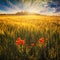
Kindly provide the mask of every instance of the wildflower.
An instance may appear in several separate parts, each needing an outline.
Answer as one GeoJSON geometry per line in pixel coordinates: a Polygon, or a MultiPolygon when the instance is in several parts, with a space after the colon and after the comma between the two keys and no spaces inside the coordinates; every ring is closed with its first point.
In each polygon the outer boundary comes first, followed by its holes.
{"type": "Polygon", "coordinates": [[[34,46],[34,43],[32,43],[31,46],[34,46]]]}
{"type": "Polygon", "coordinates": [[[25,44],[25,40],[22,40],[21,43],[23,46],[25,44]]]}
{"type": "Polygon", "coordinates": [[[39,40],[41,44],[44,44],[44,38],[40,38],[39,40]]]}
{"type": "Polygon", "coordinates": [[[20,41],[21,39],[22,38],[18,37],[17,41],[20,41]]]}
{"type": "Polygon", "coordinates": [[[21,42],[17,40],[16,43],[18,45],[22,44],[21,43],[21,42]]]}
{"type": "Polygon", "coordinates": [[[16,40],[16,44],[19,45],[24,45],[25,44],[25,40],[21,40],[20,37],[16,40]]]}
{"type": "Polygon", "coordinates": [[[21,40],[19,36],[17,40],[16,39],[16,44],[19,45],[21,44],[21,40]]]}

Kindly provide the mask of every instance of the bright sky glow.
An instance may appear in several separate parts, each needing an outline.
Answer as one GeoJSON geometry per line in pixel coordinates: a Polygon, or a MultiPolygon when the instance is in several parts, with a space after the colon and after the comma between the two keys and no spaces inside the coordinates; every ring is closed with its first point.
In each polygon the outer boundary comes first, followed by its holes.
{"type": "Polygon", "coordinates": [[[47,2],[49,1],[47,0],[41,2],[41,0],[1,0],[0,3],[0,15],[1,13],[4,14],[2,13],[12,14],[18,12],[25,11],[29,12],[33,12],[46,15],[60,15],[60,4],[59,3],[60,1],[57,0],[53,2],[51,1],[47,2]]]}

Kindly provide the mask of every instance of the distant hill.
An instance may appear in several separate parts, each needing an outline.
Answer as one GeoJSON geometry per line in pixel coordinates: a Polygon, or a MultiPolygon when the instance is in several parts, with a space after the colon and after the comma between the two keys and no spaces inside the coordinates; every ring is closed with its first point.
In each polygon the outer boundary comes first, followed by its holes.
{"type": "Polygon", "coordinates": [[[13,14],[9,14],[5,13],[4,14],[0,13],[0,16],[5,15],[13,15],[11,16],[16,15],[35,15],[46,16],[50,16],[54,17],[52,16],[59,17],[60,17],[60,14],[51,15],[41,14],[33,12],[23,11],[19,12],[17,12],[13,14]]]}
{"type": "Polygon", "coordinates": [[[32,12],[17,12],[16,15],[40,15],[40,14],[32,12]]]}

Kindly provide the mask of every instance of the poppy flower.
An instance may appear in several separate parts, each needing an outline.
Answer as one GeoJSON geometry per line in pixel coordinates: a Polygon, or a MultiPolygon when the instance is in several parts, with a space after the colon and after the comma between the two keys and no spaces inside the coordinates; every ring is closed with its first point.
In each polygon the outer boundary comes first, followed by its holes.
{"type": "Polygon", "coordinates": [[[44,38],[40,38],[39,40],[41,44],[44,44],[44,38]]]}
{"type": "Polygon", "coordinates": [[[25,40],[21,40],[20,37],[16,40],[16,44],[19,45],[24,45],[25,44],[25,40]]]}
{"type": "Polygon", "coordinates": [[[25,40],[22,40],[21,43],[23,46],[25,44],[25,40]]]}
{"type": "Polygon", "coordinates": [[[34,43],[32,43],[31,46],[34,46],[34,43]]]}
{"type": "Polygon", "coordinates": [[[16,44],[19,45],[22,43],[20,41],[16,41],[16,44]]]}
{"type": "Polygon", "coordinates": [[[19,36],[17,40],[16,39],[16,44],[19,45],[21,44],[21,40],[19,36]]]}
{"type": "Polygon", "coordinates": [[[22,38],[18,37],[17,41],[20,41],[21,39],[22,38]]]}

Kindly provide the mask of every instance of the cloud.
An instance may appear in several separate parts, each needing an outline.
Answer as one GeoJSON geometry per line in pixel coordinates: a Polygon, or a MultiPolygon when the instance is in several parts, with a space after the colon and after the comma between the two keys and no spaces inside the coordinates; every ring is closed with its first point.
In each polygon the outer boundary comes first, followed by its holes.
{"type": "Polygon", "coordinates": [[[60,12],[60,7],[57,7],[55,12],[58,13],[56,12],[60,12]]]}
{"type": "Polygon", "coordinates": [[[45,1],[43,5],[43,3],[41,3],[40,8],[40,14],[49,15],[60,15],[60,6],[57,6],[59,5],[55,3],[57,2],[46,2],[45,4],[45,1]]]}
{"type": "MultiPolygon", "coordinates": [[[[0,4],[3,9],[2,11],[4,14],[3,10],[7,13],[14,13],[18,12],[23,11],[36,12],[40,14],[51,15],[60,15],[60,6],[59,2],[51,2],[53,1],[47,2],[49,1],[42,2],[39,0],[34,0],[32,3],[32,0],[27,1],[29,0],[19,0],[19,2],[15,2],[15,4],[13,3],[9,0],[7,0],[7,2],[10,6],[11,7],[3,5],[0,4]],[[20,4],[20,2],[21,2],[21,3],[20,4]]],[[[0,9],[1,11],[1,7],[0,9]]],[[[16,1],[17,1],[18,0],[16,0],[16,1]]]]}

